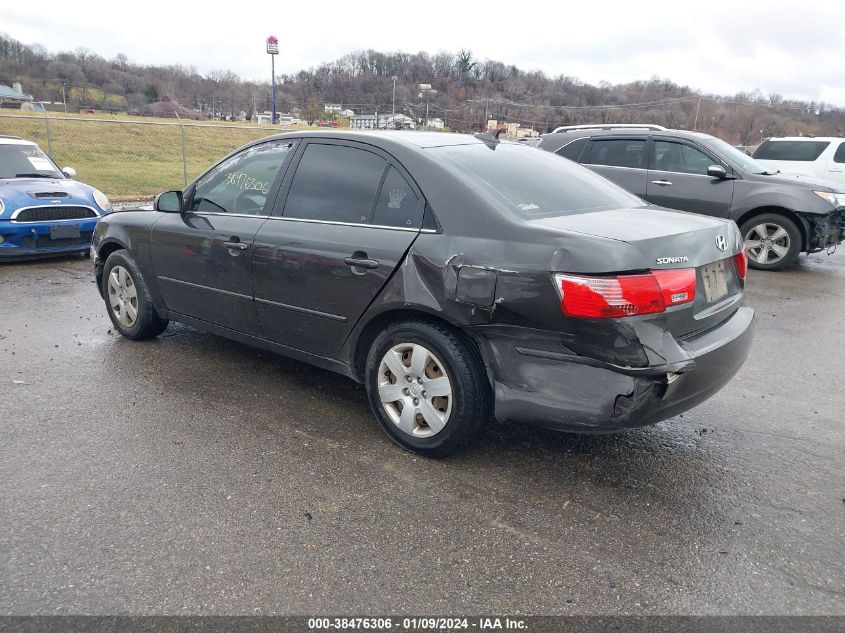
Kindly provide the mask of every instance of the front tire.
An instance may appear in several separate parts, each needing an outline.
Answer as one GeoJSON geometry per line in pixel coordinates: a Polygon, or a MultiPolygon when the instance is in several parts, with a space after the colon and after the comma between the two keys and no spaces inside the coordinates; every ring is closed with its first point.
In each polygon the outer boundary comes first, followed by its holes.
{"type": "Polygon", "coordinates": [[[367,392],[371,407],[379,423],[390,438],[405,449],[429,457],[440,457],[453,454],[469,446],[476,437],[481,426],[491,415],[491,390],[480,354],[473,344],[451,328],[441,324],[424,320],[413,320],[393,324],[383,331],[372,344],[367,359],[365,376],[367,392]]]}
{"type": "Polygon", "coordinates": [[[147,285],[135,261],[126,250],[118,250],[109,255],[104,265],[102,281],[102,292],[109,316],[114,326],[124,337],[134,340],[142,340],[156,337],[166,329],[169,321],[160,317],[156,311],[147,285]]]}
{"type": "Polygon", "coordinates": [[[801,252],[802,239],[800,231],[794,222],[786,216],[775,213],[766,213],[752,218],[745,222],[740,229],[744,241],[750,267],[760,270],[780,270],[793,264],[801,252]]]}

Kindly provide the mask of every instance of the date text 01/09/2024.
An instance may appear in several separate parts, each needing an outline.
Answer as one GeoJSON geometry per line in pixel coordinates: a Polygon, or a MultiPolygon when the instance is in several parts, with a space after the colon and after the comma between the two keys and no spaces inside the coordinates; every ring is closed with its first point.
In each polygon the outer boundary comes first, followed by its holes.
{"type": "Polygon", "coordinates": [[[491,617],[484,617],[473,620],[468,618],[434,617],[405,617],[400,620],[388,617],[354,617],[324,618],[308,618],[307,625],[309,630],[352,630],[361,629],[373,631],[389,631],[442,630],[446,631],[455,630],[527,630],[525,620],[507,618],[491,617]]]}

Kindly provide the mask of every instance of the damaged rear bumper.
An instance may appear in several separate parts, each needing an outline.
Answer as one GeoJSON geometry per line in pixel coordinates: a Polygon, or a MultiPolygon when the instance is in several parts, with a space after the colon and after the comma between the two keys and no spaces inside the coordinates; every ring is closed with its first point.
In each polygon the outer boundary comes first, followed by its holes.
{"type": "Polygon", "coordinates": [[[495,392],[495,417],[502,421],[517,421],[537,424],[554,429],[585,433],[607,433],[652,424],[683,412],[699,404],[719,391],[738,371],[747,357],[754,333],[754,309],[743,301],[732,316],[710,330],[678,340],[666,334],[677,351],[668,362],[651,363],[642,367],[624,367],[581,355],[557,351],[547,343],[553,338],[540,343],[545,350],[531,344],[538,338],[478,330],[470,332],[484,351],[495,392]]]}

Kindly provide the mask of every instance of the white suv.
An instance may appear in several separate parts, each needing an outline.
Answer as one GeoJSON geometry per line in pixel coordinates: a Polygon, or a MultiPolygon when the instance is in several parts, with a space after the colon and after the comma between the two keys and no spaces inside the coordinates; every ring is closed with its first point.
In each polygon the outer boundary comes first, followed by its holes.
{"type": "Polygon", "coordinates": [[[783,172],[845,183],[845,137],[806,137],[786,137],[766,139],[753,153],[753,158],[764,165],[783,172]]]}

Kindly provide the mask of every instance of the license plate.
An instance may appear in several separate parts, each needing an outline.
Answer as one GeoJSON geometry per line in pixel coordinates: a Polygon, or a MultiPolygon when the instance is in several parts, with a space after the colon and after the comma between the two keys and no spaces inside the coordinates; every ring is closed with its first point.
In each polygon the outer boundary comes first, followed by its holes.
{"type": "Polygon", "coordinates": [[[54,240],[63,239],[78,238],[81,236],[80,231],[80,225],[76,224],[58,224],[56,225],[51,225],[49,231],[50,238],[54,240]]]}
{"type": "Polygon", "coordinates": [[[706,298],[708,303],[713,303],[723,298],[728,294],[725,265],[723,260],[703,266],[702,272],[703,284],[706,298]]]}

